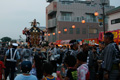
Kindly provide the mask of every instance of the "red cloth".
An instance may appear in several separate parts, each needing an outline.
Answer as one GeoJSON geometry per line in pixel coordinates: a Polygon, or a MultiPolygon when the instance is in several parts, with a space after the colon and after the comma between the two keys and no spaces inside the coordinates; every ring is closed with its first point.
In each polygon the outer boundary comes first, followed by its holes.
{"type": "Polygon", "coordinates": [[[89,71],[86,75],[86,80],[89,80],[90,74],[90,73],[89,71]]]}
{"type": "Polygon", "coordinates": [[[5,67],[2,61],[0,61],[0,80],[2,80],[2,69],[6,68],[5,67]]]}

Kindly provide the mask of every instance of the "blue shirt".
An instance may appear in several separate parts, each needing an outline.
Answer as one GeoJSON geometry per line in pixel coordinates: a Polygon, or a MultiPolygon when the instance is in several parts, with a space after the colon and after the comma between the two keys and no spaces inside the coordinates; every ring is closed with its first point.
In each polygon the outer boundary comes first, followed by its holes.
{"type": "Polygon", "coordinates": [[[14,80],[37,80],[36,76],[32,75],[26,76],[22,74],[21,74],[17,76],[16,76],[14,80]]]}

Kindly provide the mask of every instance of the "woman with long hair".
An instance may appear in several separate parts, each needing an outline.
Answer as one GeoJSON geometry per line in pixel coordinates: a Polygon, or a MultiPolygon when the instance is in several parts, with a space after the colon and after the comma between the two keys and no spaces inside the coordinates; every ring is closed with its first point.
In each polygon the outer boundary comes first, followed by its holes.
{"type": "Polygon", "coordinates": [[[31,70],[34,70],[30,72],[31,74],[36,75],[37,79],[40,80],[42,79],[43,75],[42,65],[43,65],[42,61],[37,54],[36,56],[35,54],[34,58],[33,69],[31,70]]]}

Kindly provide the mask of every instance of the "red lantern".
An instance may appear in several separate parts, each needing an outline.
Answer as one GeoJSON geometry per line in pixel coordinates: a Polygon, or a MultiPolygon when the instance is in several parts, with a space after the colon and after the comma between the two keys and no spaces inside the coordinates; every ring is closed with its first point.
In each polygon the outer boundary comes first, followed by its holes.
{"type": "Polygon", "coordinates": [[[62,31],[58,31],[59,35],[61,32],[62,31]]]}
{"type": "Polygon", "coordinates": [[[55,35],[55,33],[52,34],[55,35]]]}
{"type": "Polygon", "coordinates": [[[67,32],[67,29],[64,29],[65,32],[67,32]]]}
{"type": "Polygon", "coordinates": [[[47,35],[46,33],[45,36],[47,35]]]}
{"type": "Polygon", "coordinates": [[[94,15],[97,16],[100,14],[97,12],[95,12],[94,15]]]}
{"type": "Polygon", "coordinates": [[[50,36],[50,34],[47,35],[50,36]]]}
{"type": "Polygon", "coordinates": [[[75,26],[75,25],[73,25],[72,27],[74,30],[75,26]]]}
{"type": "Polygon", "coordinates": [[[85,22],[85,20],[82,20],[83,25],[85,22]]]}

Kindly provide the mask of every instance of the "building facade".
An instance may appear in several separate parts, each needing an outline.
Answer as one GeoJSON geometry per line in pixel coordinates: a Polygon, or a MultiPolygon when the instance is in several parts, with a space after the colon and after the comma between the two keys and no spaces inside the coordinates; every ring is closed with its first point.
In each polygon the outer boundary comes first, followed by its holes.
{"type": "Polygon", "coordinates": [[[120,29],[120,6],[107,12],[108,18],[108,31],[112,31],[115,30],[120,29]]]}
{"type": "MultiPolygon", "coordinates": [[[[102,6],[100,0],[68,0],[48,0],[46,1],[50,3],[46,8],[46,26],[49,36],[48,34],[47,40],[51,42],[55,42],[57,40],[64,40],[79,39],[96,38],[98,38],[99,32],[103,31],[103,27],[100,27],[99,24],[98,19],[101,18],[102,18],[102,12],[103,14],[101,7],[102,9],[102,6]],[[94,14],[97,11],[99,14],[100,15],[96,17],[94,14]],[[85,19],[85,24],[81,23],[83,19],[84,21],[85,19]],[[72,28],[73,24],[76,27],[72,28]],[[67,29],[66,33],[65,30],[65,29],[67,29]]],[[[110,6],[110,4],[109,0],[106,0],[105,12],[110,10],[114,8],[113,6],[110,6]]],[[[107,22],[106,24],[106,31],[107,29],[107,22]]],[[[107,21],[107,16],[106,18],[106,23],[107,21]]]]}

